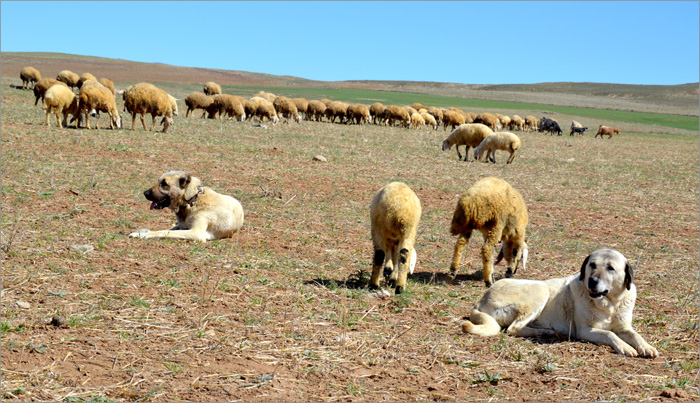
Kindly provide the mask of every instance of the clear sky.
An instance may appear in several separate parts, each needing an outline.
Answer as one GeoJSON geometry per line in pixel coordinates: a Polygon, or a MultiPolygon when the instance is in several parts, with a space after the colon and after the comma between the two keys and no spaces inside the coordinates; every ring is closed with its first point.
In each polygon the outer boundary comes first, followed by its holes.
{"type": "Polygon", "coordinates": [[[239,70],[328,81],[353,80],[399,80],[489,84],[556,82],[561,81],[636,84],[681,84],[699,81],[700,17],[699,2],[635,1],[609,2],[420,2],[192,2],[170,1],[148,2],[62,2],[1,1],[0,50],[16,52],[54,52],[106,57],[183,66],[239,70]]]}

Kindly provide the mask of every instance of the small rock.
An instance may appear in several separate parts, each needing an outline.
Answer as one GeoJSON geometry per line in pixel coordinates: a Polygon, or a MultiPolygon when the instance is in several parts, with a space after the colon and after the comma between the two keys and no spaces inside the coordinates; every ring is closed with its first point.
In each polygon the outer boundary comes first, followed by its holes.
{"type": "Polygon", "coordinates": [[[66,320],[62,317],[58,315],[55,315],[49,324],[56,327],[63,328],[67,328],[68,326],[66,320]]]}
{"type": "Polygon", "coordinates": [[[11,307],[16,307],[22,309],[30,309],[31,307],[31,305],[27,302],[19,300],[12,304],[11,307]]]}
{"type": "Polygon", "coordinates": [[[324,156],[320,155],[315,155],[312,160],[314,161],[327,162],[327,160],[324,156]]]}
{"type": "Polygon", "coordinates": [[[369,298],[380,298],[384,299],[389,298],[391,297],[391,293],[388,291],[383,289],[367,294],[368,299],[369,298]]]}
{"type": "Polygon", "coordinates": [[[76,244],[71,246],[72,249],[79,252],[84,254],[90,252],[94,251],[94,247],[93,246],[88,244],[84,245],[78,245],[76,244]]]}

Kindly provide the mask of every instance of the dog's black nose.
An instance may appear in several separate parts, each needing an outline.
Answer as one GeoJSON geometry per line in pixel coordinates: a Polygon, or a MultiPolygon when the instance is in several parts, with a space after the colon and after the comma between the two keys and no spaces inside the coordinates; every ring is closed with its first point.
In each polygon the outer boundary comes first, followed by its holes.
{"type": "Polygon", "coordinates": [[[588,278],[588,288],[592,290],[596,289],[597,285],[598,285],[599,279],[596,277],[592,277],[594,276],[588,278]]]}
{"type": "Polygon", "coordinates": [[[152,194],[151,189],[147,189],[149,190],[144,191],[144,193],[143,193],[146,199],[149,200],[152,196],[152,194]]]}

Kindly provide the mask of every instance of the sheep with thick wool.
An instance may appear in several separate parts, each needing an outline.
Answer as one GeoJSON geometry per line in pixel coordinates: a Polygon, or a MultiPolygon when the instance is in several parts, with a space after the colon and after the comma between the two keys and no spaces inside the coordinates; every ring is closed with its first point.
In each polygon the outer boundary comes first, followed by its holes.
{"type": "Polygon", "coordinates": [[[167,93],[163,90],[150,83],[139,83],[130,87],[124,94],[124,104],[127,111],[131,113],[132,117],[132,130],[135,130],[135,124],[136,114],[140,115],[140,119],[142,123],[144,130],[146,130],[145,119],[144,115],[150,112],[152,119],[152,125],[150,130],[154,131],[157,117],[162,116],[163,132],[165,133],[173,122],[173,111],[171,102],[167,93]]]}
{"type": "Polygon", "coordinates": [[[371,122],[371,116],[369,108],[365,105],[357,103],[349,105],[347,111],[347,119],[348,123],[362,124],[371,122]]]}
{"type": "Polygon", "coordinates": [[[262,97],[255,96],[248,100],[244,106],[244,110],[247,116],[253,117],[254,116],[258,118],[261,122],[267,119],[271,121],[274,126],[279,120],[272,102],[262,97]]]}
{"type": "Polygon", "coordinates": [[[79,115],[79,99],[71,89],[63,83],[60,83],[64,85],[54,85],[47,90],[43,97],[43,108],[46,112],[46,123],[50,128],[50,114],[55,113],[57,125],[60,128],[64,127],[62,122],[68,122],[67,117],[70,113],[76,121],[76,128],[79,115]],[[62,114],[63,119],[60,118],[62,114]]]}
{"type": "Polygon", "coordinates": [[[401,294],[405,289],[408,274],[414,272],[417,256],[414,248],[418,225],[422,214],[422,209],[420,201],[412,189],[403,182],[391,182],[379,190],[373,198],[370,207],[371,232],[374,251],[370,289],[379,289],[380,271],[390,287],[395,287],[395,294],[401,294]]]}
{"type": "Polygon", "coordinates": [[[518,130],[523,131],[524,129],[525,124],[525,120],[518,115],[513,115],[509,127],[510,130],[518,130]]]}
{"type": "Polygon", "coordinates": [[[212,119],[216,118],[217,114],[219,115],[219,119],[223,120],[226,115],[229,119],[234,118],[240,121],[244,121],[246,117],[245,108],[244,106],[246,101],[243,97],[226,94],[218,94],[213,97],[213,101],[207,109],[208,118],[212,119]]]}
{"type": "Polygon", "coordinates": [[[77,88],[80,77],[79,75],[69,70],[61,70],[55,79],[64,83],[71,88],[77,88]]]}
{"type": "Polygon", "coordinates": [[[449,150],[452,146],[456,146],[456,150],[458,155],[458,160],[463,160],[459,150],[459,146],[464,145],[466,148],[464,157],[464,161],[468,161],[468,156],[470,147],[478,147],[486,137],[492,134],[493,132],[488,126],[478,123],[472,123],[468,124],[462,124],[452,131],[450,135],[443,141],[442,148],[443,152],[449,150]]]}
{"type": "Polygon", "coordinates": [[[170,102],[173,116],[178,116],[178,110],[177,99],[171,95],[169,93],[168,95],[170,102]]]}
{"type": "Polygon", "coordinates": [[[481,123],[486,125],[490,127],[494,131],[495,131],[501,128],[499,119],[494,114],[487,112],[479,114],[474,120],[473,123],[481,123]]]}
{"type": "Polygon", "coordinates": [[[437,123],[438,126],[442,124],[444,110],[441,108],[433,107],[429,107],[428,109],[428,113],[432,115],[435,119],[437,123]]]}
{"type": "Polygon", "coordinates": [[[34,85],[42,78],[40,72],[36,69],[30,66],[22,68],[20,73],[20,77],[22,81],[22,89],[29,89],[29,85],[30,83],[34,85]]]}
{"type": "Polygon", "coordinates": [[[97,81],[101,84],[110,90],[113,94],[114,96],[116,93],[114,83],[110,80],[106,78],[101,78],[97,81]]]}
{"type": "Polygon", "coordinates": [[[449,279],[454,280],[461,261],[464,250],[474,230],[478,230],[483,234],[484,242],[481,252],[483,267],[483,275],[486,286],[490,286],[493,282],[493,268],[504,256],[507,263],[506,277],[511,277],[516,273],[518,264],[522,260],[525,270],[528,253],[528,249],[525,239],[528,216],[526,205],[520,193],[504,180],[494,177],[487,177],[477,181],[460,197],[453,215],[450,232],[453,236],[457,236],[452,262],[450,268],[449,279]],[[498,241],[503,241],[498,257],[494,263],[493,251],[498,241]]]}
{"type": "Polygon", "coordinates": [[[430,126],[431,127],[435,130],[437,130],[439,126],[438,122],[437,121],[434,116],[427,112],[422,112],[424,113],[420,113],[420,114],[424,121],[426,125],[430,126]]]}
{"type": "Polygon", "coordinates": [[[415,112],[411,114],[411,116],[409,128],[419,129],[420,128],[426,124],[425,119],[417,112],[415,112]]]}
{"type": "Polygon", "coordinates": [[[89,80],[95,81],[99,82],[95,76],[90,73],[85,72],[81,75],[76,86],[80,89],[85,82],[89,80]]]}
{"type": "Polygon", "coordinates": [[[306,118],[309,102],[307,99],[303,98],[294,98],[292,100],[297,108],[298,113],[306,118]]]}
{"type": "Polygon", "coordinates": [[[387,107],[381,103],[377,102],[376,102],[371,105],[370,106],[370,114],[372,118],[372,122],[375,124],[379,124],[381,122],[383,114],[387,107]]]}
{"type": "MultiPolygon", "coordinates": [[[[113,129],[121,129],[122,121],[117,109],[114,94],[107,88],[95,80],[87,80],[81,83],[81,88],[79,94],[79,123],[84,113],[86,120],[86,128],[90,130],[89,118],[92,111],[101,112],[106,112],[110,117],[110,127],[113,129]]],[[[96,128],[99,129],[99,121],[96,121],[96,128]]]]}
{"type": "Polygon", "coordinates": [[[307,119],[310,120],[320,121],[324,115],[327,107],[324,103],[318,100],[313,100],[309,102],[307,109],[307,119]]]}
{"type": "Polygon", "coordinates": [[[334,123],[336,118],[338,118],[339,123],[343,123],[346,121],[349,104],[341,101],[332,101],[327,107],[324,113],[326,118],[332,123],[334,123]]]}
{"type": "Polygon", "coordinates": [[[525,118],[525,129],[529,130],[528,131],[528,132],[533,131],[537,131],[539,128],[539,120],[535,117],[532,115],[527,115],[525,118]]]}
{"type": "Polygon", "coordinates": [[[443,114],[443,123],[444,127],[443,130],[446,131],[447,126],[451,126],[451,130],[455,130],[455,128],[465,123],[465,117],[462,113],[452,110],[446,110],[443,114]]]}
{"type": "Polygon", "coordinates": [[[212,81],[209,81],[204,84],[203,90],[204,94],[212,96],[214,95],[221,94],[222,92],[220,85],[212,81]]]}
{"type": "Polygon", "coordinates": [[[43,78],[35,83],[33,90],[35,97],[35,107],[38,103],[39,99],[44,99],[44,96],[47,90],[54,85],[59,84],[57,85],[67,86],[66,84],[57,80],[50,78],[43,78]]]}
{"type": "Polygon", "coordinates": [[[286,118],[285,123],[288,123],[290,119],[292,119],[299,124],[301,121],[301,116],[298,111],[296,105],[293,100],[285,96],[278,96],[273,100],[273,105],[278,116],[286,118]]]}
{"type": "Polygon", "coordinates": [[[495,158],[496,150],[502,150],[510,153],[507,164],[511,163],[515,157],[515,152],[521,147],[521,141],[519,137],[513,133],[507,132],[496,132],[487,136],[474,151],[475,160],[482,161],[485,154],[487,161],[492,161],[495,165],[496,161],[495,158]]]}
{"type": "Polygon", "coordinates": [[[187,107],[186,116],[187,118],[190,113],[197,109],[201,109],[204,111],[202,117],[206,116],[207,110],[214,100],[213,97],[200,92],[191,92],[185,99],[185,103],[187,107]]]}
{"type": "Polygon", "coordinates": [[[383,116],[383,120],[385,120],[388,125],[393,127],[398,121],[401,127],[409,127],[410,123],[410,115],[407,109],[403,107],[395,105],[390,105],[385,109],[383,116]]]}

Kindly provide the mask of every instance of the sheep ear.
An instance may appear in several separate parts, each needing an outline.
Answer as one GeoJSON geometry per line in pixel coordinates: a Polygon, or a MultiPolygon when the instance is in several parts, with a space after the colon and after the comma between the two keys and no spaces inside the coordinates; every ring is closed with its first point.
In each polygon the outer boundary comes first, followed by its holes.
{"type": "Polygon", "coordinates": [[[583,281],[585,278],[585,271],[589,261],[591,255],[588,255],[585,259],[581,267],[580,272],[579,281],[583,281]]]}
{"type": "Polygon", "coordinates": [[[624,282],[627,290],[630,290],[633,280],[634,272],[633,274],[633,269],[629,263],[630,262],[626,262],[625,267],[625,275],[624,282]]]}

